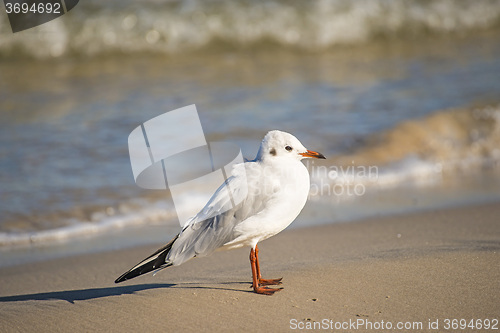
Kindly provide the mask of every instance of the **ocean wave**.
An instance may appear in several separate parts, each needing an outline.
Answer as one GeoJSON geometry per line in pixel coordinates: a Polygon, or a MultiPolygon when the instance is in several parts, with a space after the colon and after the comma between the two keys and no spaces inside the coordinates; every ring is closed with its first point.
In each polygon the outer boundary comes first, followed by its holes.
{"type": "Polygon", "coordinates": [[[128,1],[82,1],[69,13],[47,24],[13,35],[6,16],[0,16],[0,56],[7,57],[23,55],[38,58],[46,58],[76,55],[83,56],[95,56],[112,53],[131,54],[145,52],[163,54],[187,53],[222,44],[232,47],[254,47],[258,44],[271,44],[297,49],[313,51],[324,50],[337,45],[350,45],[364,43],[375,38],[403,38],[431,33],[435,34],[458,33],[495,27],[500,24],[500,2],[488,0],[437,0],[431,1],[409,0],[381,0],[359,1],[337,0],[293,1],[278,0],[262,2],[242,0],[219,0],[207,1],[201,0],[160,2],[151,0],[138,2],[128,1]]]}
{"type": "MultiPolygon", "coordinates": [[[[59,224],[59,227],[46,229],[34,229],[23,231],[0,231],[0,247],[25,246],[62,242],[86,236],[101,234],[135,226],[145,225],[166,224],[170,223],[176,225],[175,221],[176,217],[172,210],[166,205],[164,201],[158,201],[154,203],[147,203],[144,201],[139,209],[139,201],[134,204],[135,209],[133,211],[125,210],[120,211],[112,207],[106,207],[102,211],[96,210],[92,215],[91,221],[83,221],[76,218],[68,218],[62,215],[59,222],[54,224],[59,224]]],[[[51,218],[57,219],[56,215],[51,218]]]]}
{"type": "Polygon", "coordinates": [[[498,171],[500,167],[500,105],[475,108],[447,110],[434,113],[424,118],[402,122],[393,128],[373,135],[366,139],[366,144],[352,154],[333,157],[334,163],[328,166],[311,166],[313,187],[318,189],[317,194],[325,198],[325,192],[336,198],[352,198],[369,188],[386,189],[404,185],[420,186],[439,183],[445,178],[450,179],[459,179],[462,174],[472,174],[486,170],[498,171]]]}
{"type": "Polygon", "coordinates": [[[370,160],[374,163],[387,163],[402,160],[412,155],[421,160],[441,164],[439,169],[452,171],[461,170],[466,171],[476,168],[481,168],[496,165],[500,160],[500,105],[475,108],[447,110],[434,113],[422,119],[411,120],[400,123],[394,128],[378,134],[371,138],[374,143],[368,145],[359,152],[358,159],[370,160]]]}
{"type": "MultiPolygon", "coordinates": [[[[27,225],[22,217],[12,220],[8,223],[0,224],[0,247],[23,247],[35,245],[57,243],[88,236],[104,234],[133,227],[161,225],[176,228],[181,226],[186,222],[178,220],[180,216],[186,216],[193,206],[203,207],[206,201],[205,196],[197,193],[186,193],[177,198],[175,206],[168,198],[154,194],[147,198],[135,198],[126,203],[122,203],[116,206],[90,207],[79,207],[83,210],[90,211],[87,218],[78,213],[64,211],[57,213],[52,213],[44,217],[38,217],[43,222],[27,225]]],[[[202,194],[204,189],[199,189],[202,194]]]]}
{"type": "MultiPolygon", "coordinates": [[[[496,172],[500,171],[500,105],[483,107],[440,111],[420,119],[404,121],[393,128],[367,137],[364,145],[352,154],[331,157],[322,164],[318,161],[306,160],[311,176],[310,199],[323,202],[336,201],[355,200],[369,191],[387,190],[403,186],[421,186],[436,185],[445,178],[460,180],[463,174],[473,174],[488,169],[496,172]]],[[[51,221],[51,228],[47,229],[13,230],[0,229],[0,246],[6,247],[53,243],[74,239],[84,236],[101,234],[135,226],[161,224],[179,228],[176,211],[181,211],[194,204],[203,204],[202,197],[194,193],[186,193],[178,206],[174,207],[162,196],[157,195],[150,198],[135,199],[118,207],[104,207],[94,210],[87,221],[79,220],[76,216],[68,218],[68,212],[62,213],[59,221],[51,221]]],[[[54,219],[58,216],[50,215],[54,219]]]]}

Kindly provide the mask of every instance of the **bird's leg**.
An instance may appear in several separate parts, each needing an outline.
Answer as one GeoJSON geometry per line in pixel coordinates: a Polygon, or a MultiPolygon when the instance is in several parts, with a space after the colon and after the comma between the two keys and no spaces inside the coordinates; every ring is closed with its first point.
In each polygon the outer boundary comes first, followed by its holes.
{"type": "Polygon", "coordinates": [[[257,262],[257,258],[255,250],[252,248],[250,252],[250,259],[252,271],[252,285],[255,292],[259,294],[272,295],[277,291],[281,290],[283,288],[277,289],[269,288],[261,285],[259,281],[256,262],[257,262]]]}
{"type": "Polygon", "coordinates": [[[282,278],[274,279],[262,279],[259,262],[258,254],[259,252],[258,247],[256,244],[255,249],[256,267],[257,275],[260,285],[278,285],[282,283],[282,281],[281,283],[282,278]]]}

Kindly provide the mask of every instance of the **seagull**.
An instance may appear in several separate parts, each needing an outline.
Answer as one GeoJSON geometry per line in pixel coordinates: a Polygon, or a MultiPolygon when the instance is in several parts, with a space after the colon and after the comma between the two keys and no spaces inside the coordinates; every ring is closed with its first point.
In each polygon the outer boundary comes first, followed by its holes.
{"type": "Polygon", "coordinates": [[[323,154],[306,149],[296,137],[283,131],[274,130],[267,133],[262,141],[255,159],[234,166],[231,175],[216,191],[203,209],[186,223],[180,233],[164,246],[116,279],[115,283],[119,283],[152,271],[157,271],[172,266],[177,266],[192,258],[206,256],[219,249],[231,249],[249,246],[253,291],[259,294],[270,295],[284,288],[270,288],[269,285],[280,285],[282,279],[263,279],[260,272],[258,243],[279,233],[294,221],[306,203],[310,187],[309,172],[301,161],[305,158],[326,159],[323,154]],[[242,188],[247,192],[240,202],[226,209],[233,199],[230,193],[240,192],[242,188]]]}

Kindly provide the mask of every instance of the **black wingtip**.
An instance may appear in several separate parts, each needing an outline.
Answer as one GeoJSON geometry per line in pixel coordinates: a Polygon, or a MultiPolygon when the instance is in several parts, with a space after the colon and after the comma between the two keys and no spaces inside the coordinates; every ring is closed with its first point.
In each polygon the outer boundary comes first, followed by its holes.
{"type": "Polygon", "coordinates": [[[137,265],[130,270],[126,272],[116,279],[114,283],[119,283],[136,277],[143,274],[159,269],[168,267],[172,265],[171,263],[166,263],[165,261],[166,257],[170,251],[174,242],[175,242],[179,235],[176,235],[170,242],[137,265]]]}
{"type": "Polygon", "coordinates": [[[151,262],[132,270],[125,273],[121,276],[115,280],[115,283],[120,283],[134,278],[140,275],[151,272],[151,271],[158,270],[172,266],[170,263],[166,264],[159,265],[158,262],[154,263],[155,262],[151,262]]]}
{"type": "Polygon", "coordinates": [[[131,271],[129,271],[123,274],[115,280],[115,282],[116,284],[122,282],[123,282],[131,278],[129,275],[133,272],[131,271]]]}
{"type": "Polygon", "coordinates": [[[123,276],[121,276],[114,281],[116,283],[114,284],[118,284],[119,283],[128,280],[123,276]]]}

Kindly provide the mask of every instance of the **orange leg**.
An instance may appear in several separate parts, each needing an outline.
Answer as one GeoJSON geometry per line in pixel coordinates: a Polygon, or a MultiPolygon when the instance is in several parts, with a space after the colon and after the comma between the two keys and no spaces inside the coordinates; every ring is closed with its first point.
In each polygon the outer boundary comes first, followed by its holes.
{"type": "MultiPolygon", "coordinates": [[[[255,250],[252,248],[250,252],[250,259],[252,271],[252,280],[253,278],[252,284],[254,291],[259,294],[272,295],[283,288],[276,289],[267,287],[261,284],[260,272],[260,268],[258,265],[258,257],[257,255],[258,251],[257,246],[255,250]]],[[[277,279],[279,284],[281,279],[277,279]]]]}
{"type": "Polygon", "coordinates": [[[260,285],[280,285],[281,283],[282,278],[276,279],[262,279],[260,268],[258,255],[259,251],[258,247],[256,244],[255,249],[256,265],[257,275],[260,285]]]}

